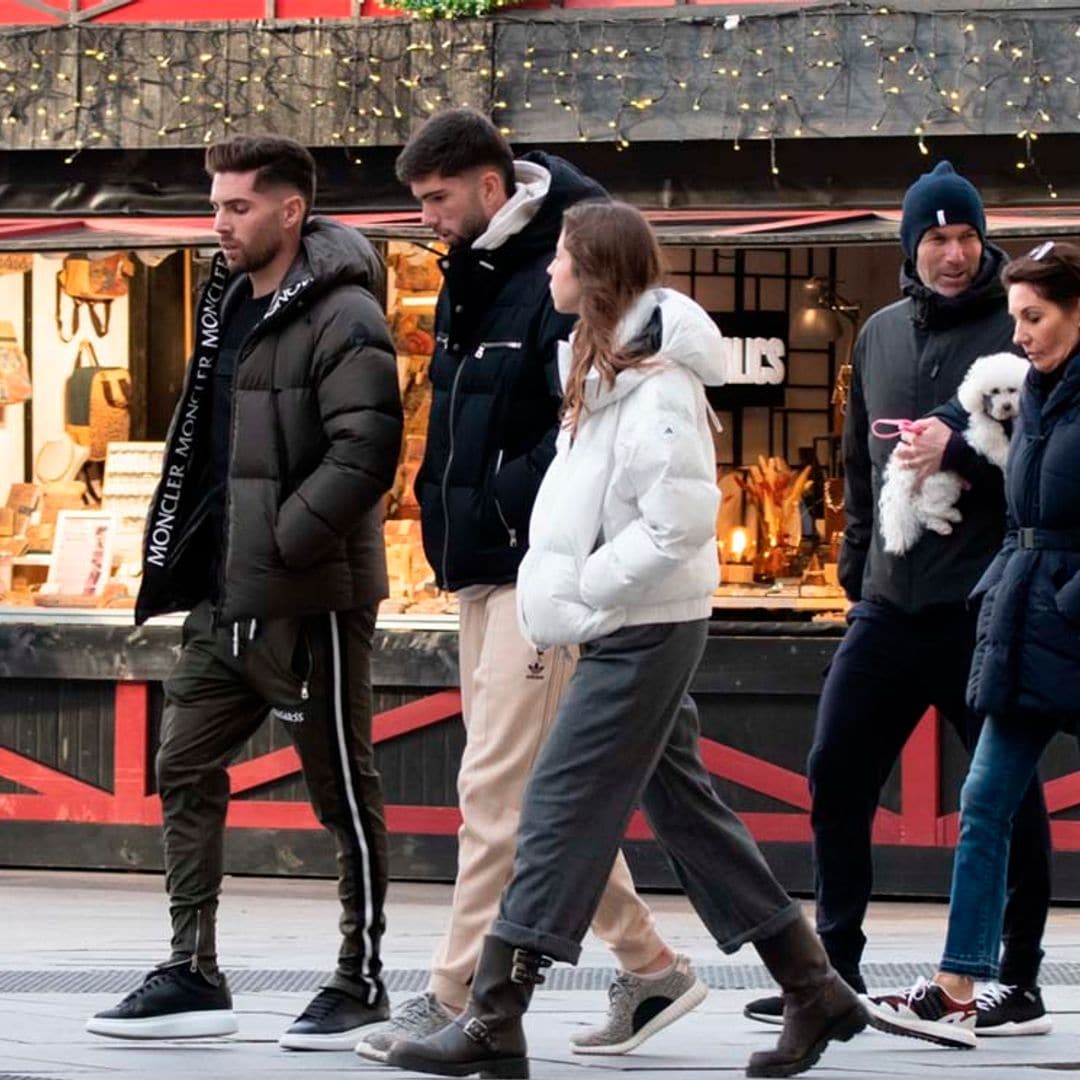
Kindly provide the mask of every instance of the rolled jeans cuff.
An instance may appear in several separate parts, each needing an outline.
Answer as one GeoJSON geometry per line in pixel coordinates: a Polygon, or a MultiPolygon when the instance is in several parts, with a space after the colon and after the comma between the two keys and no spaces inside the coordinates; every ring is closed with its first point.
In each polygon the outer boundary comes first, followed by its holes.
{"type": "Polygon", "coordinates": [[[516,947],[525,948],[556,960],[576,965],[580,959],[581,947],[579,943],[561,936],[540,931],[499,918],[494,922],[491,933],[507,943],[516,947]]]}
{"type": "Polygon", "coordinates": [[[971,957],[963,958],[954,958],[945,954],[942,959],[938,968],[945,973],[970,977],[977,980],[996,980],[998,973],[998,963],[971,957]]]}

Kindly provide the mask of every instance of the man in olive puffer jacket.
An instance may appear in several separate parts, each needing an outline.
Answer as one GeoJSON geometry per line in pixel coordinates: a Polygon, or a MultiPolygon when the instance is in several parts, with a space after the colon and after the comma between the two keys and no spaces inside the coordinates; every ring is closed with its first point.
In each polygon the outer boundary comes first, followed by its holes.
{"type": "Polygon", "coordinates": [[[217,965],[215,935],[231,759],[269,715],[283,721],[299,754],[313,809],[337,842],[342,940],[336,972],[279,1042],[294,1049],[352,1049],[362,1028],[389,1015],[379,953],[386,882],[386,844],[380,779],[373,765],[370,661],[377,602],[387,594],[381,503],[394,478],[402,427],[394,351],[377,292],[383,267],[364,238],[337,223],[309,216],[315,188],[315,162],[306,149],[286,138],[239,137],[210,147],[206,160],[221,251],[214,260],[196,314],[196,347],[167,439],[162,477],[147,521],[137,623],[159,613],[187,609],[179,660],[167,682],[156,775],[163,808],[166,877],[173,931],[171,956],[117,1006],[90,1019],[87,1030],[102,1035],[144,1038],[221,1035],[237,1030],[229,990],[217,965]]]}

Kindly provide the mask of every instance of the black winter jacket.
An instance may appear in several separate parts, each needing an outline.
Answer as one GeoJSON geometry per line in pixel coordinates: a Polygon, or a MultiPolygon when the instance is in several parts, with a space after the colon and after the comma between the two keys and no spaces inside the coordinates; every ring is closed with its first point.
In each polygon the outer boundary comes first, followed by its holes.
{"type": "Polygon", "coordinates": [[[982,355],[1011,350],[1012,325],[999,275],[1005,256],[1000,250],[987,244],[981,270],[971,288],[957,298],[944,298],[921,284],[909,262],[902,271],[901,282],[906,298],[875,313],[865,324],[855,344],[851,384],[843,437],[846,524],[838,569],[840,582],[849,598],[885,603],[912,615],[939,604],[962,604],[1000,545],[1005,521],[1001,473],[964,443],[952,464],[971,485],[961,496],[958,507],[964,518],[948,537],[927,531],[903,557],[886,553],[875,518],[885,466],[896,442],[874,436],[870,426],[878,419],[915,419],[939,410],[946,423],[955,428],[966,414],[948,407],[971,363],[982,355]]]}
{"type": "Polygon", "coordinates": [[[382,266],[369,243],[351,228],[315,217],[305,227],[300,254],[282,282],[267,313],[242,344],[235,365],[224,535],[217,535],[209,522],[210,390],[222,327],[239,293],[240,276],[230,276],[220,253],[215,259],[198,308],[195,351],[168,435],[162,478],[154,497],[144,539],[143,580],[136,608],[137,623],[159,613],[189,609],[210,595],[209,566],[219,564],[216,617],[219,622],[347,610],[375,603],[387,594],[381,499],[392,484],[400,448],[402,422],[395,355],[382,309],[373,294],[382,280],[382,266]]]}
{"type": "Polygon", "coordinates": [[[470,585],[513,583],[528,543],[528,521],[541,480],[553,457],[561,394],[557,375],[556,342],[568,337],[575,318],[556,314],[551,302],[546,270],[554,254],[564,209],[583,199],[606,197],[603,189],[561,159],[534,151],[523,158],[550,171],[551,183],[546,198],[530,223],[494,250],[455,248],[439,262],[445,276],[436,311],[436,348],[430,368],[433,397],[424,459],[416,481],[425,552],[441,587],[454,590],[470,585]]]}
{"type": "Polygon", "coordinates": [[[978,620],[977,643],[969,684],[969,702],[982,714],[1008,718],[1034,713],[1073,729],[1080,714],[1080,467],[1080,355],[1072,357],[1060,383],[1046,396],[1041,375],[1032,368],[1026,382],[1006,468],[1008,531],[1001,550],[977,585],[972,598],[982,601],[978,620]]]}

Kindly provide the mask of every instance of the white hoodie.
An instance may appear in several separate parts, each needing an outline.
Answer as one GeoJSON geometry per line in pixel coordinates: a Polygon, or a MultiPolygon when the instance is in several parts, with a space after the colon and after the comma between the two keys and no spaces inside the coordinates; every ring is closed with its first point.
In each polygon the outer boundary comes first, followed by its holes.
{"type": "MultiPolygon", "coordinates": [[[[574,441],[565,428],[558,436],[557,454],[542,483],[530,520],[530,546],[518,573],[518,613],[523,634],[537,646],[582,643],[608,634],[625,625],[690,621],[708,617],[719,574],[714,529],[719,500],[705,386],[723,382],[722,335],[700,305],[674,290],[652,289],[643,294],[618,326],[617,341],[625,344],[639,335],[659,306],[662,325],[661,347],[654,361],[619,373],[612,387],[593,369],[586,378],[585,405],[574,441]]],[[[570,345],[560,343],[560,372],[564,386],[569,372],[570,345]]]]}

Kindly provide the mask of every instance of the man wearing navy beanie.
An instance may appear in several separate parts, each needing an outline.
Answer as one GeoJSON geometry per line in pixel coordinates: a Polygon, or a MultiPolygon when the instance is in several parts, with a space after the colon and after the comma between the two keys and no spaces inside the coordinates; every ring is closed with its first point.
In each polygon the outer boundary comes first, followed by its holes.
{"type": "MultiPolygon", "coordinates": [[[[1012,325],[999,275],[1006,255],[986,241],[986,217],[978,190],[944,161],[913,183],[904,196],[900,236],[905,259],[899,279],[904,298],[872,314],[856,339],[843,439],[846,523],[838,575],[850,601],[849,627],[831,663],[820,700],[808,768],[812,799],[817,929],[834,967],[859,993],[867,991],[859,969],[865,941],[862,924],[872,888],[871,828],[883,787],[913,729],[932,706],[972,749],[982,722],[965,707],[965,689],[975,638],[975,619],[966,598],[1001,545],[1006,521],[1001,474],[970,448],[959,432],[967,418],[953,398],[970,364],[981,355],[1012,350],[1012,325]],[[960,473],[969,484],[958,505],[963,517],[949,537],[928,532],[902,556],[885,552],[876,517],[883,473],[894,444],[871,434],[875,419],[928,418],[922,434],[907,436],[897,452],[923,476],[944,467],[960,473]]],[[[1050,889],[1050,831],[1040,786],[1034,781],[1013,824],[1000,992],[980,998],[979,1004],[953,1002],[939,986],[922,987],[869,1005],[888,1009],[891,1023],[907,1022],[925,1038],[951,1045],[972,1045],[971,1023],[979,1035],[1038,1034],[1051,1029],[1037,983],[1050,889]]],[[[746,1015],[764,1021],[779,1020],[779,997],[751,1002],[746,1015]]]]}
{"type": "Polygon", "coordinates": [[[902,205],[901,244],[907,259],[915,259],[920,241],[929,228],[968,224],[978,233],[980,243],[985,240],[986,228],[985,214],[981,197],[974,185],[956,173],[950,162],[942,161],[930,172],[922,175],[906,192],[902,205]]]}

